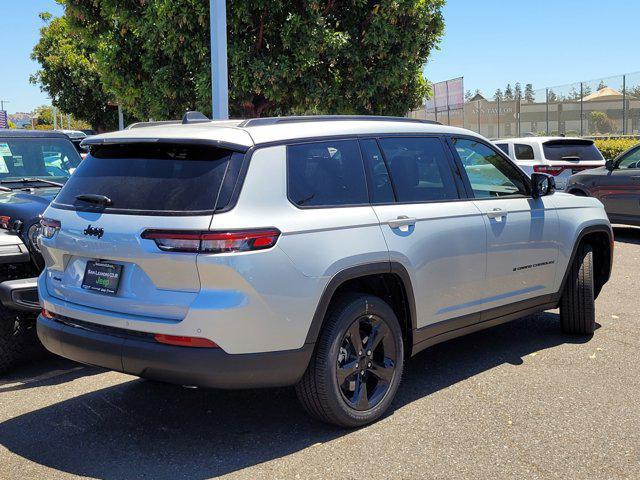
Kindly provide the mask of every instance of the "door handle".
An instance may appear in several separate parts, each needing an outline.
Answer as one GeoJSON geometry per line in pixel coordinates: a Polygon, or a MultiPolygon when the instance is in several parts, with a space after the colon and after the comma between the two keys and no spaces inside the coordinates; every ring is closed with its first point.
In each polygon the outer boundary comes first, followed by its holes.
{"type": "Polygon", "coordinates": [[[399,228],[404,226],[408,226],[415,225],[416,221],[416,218],[400,215],[396,219],[388,220],[387,223],[392,229],[399,228]]]}
{"type": "Polygon", "coordinates": [[[487,217],[491,219],[496,219],[504,217],[506,217],[508,213],[507,210],[506,210],[499,208],[495,208],[491,210],[486,212],[487,217]]]}

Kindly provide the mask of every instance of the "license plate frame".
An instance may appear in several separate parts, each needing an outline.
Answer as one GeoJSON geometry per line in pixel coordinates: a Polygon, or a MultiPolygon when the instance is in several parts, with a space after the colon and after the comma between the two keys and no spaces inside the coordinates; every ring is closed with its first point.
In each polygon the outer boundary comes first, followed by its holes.
{"type": "Polygon", "coordinates": [[[104,261],[94,260],[96,261],[87,261],[84,275],[82,283],[82,289],[87,290],[106,295],[116,295],[119,287],[123,265],[104,261]]]}

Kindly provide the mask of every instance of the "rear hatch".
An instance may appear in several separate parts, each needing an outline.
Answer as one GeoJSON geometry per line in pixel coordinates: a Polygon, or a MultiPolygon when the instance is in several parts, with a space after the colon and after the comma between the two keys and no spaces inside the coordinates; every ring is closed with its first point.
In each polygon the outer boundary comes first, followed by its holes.
{"type": "Polygon", "coordinates": [[[195,253],[160,250],[154,240],[143,238],[143,232],[148,230],[207,231],[215,210],[229,206],[244,157],[243,153],[212,146],[169,143],[95,145],[45,213],[46,219],[60,222],[60,230],[48,239],[43,237],[44,255],[47,261],[46,283],[49,294],[73,304],[159,320],[177,321],[183,318],[200,288],[195,253]]]}
{"type": "Polygon", "coordinates": [[[599,167],[604,165],[604,158],[592,140],[586,139],[581,139],[567,138],[565,139],[555,139],[544,142],[543,147],[544,156],[549,166],[560,168],[572,174],[587,169],[599,167]]]}

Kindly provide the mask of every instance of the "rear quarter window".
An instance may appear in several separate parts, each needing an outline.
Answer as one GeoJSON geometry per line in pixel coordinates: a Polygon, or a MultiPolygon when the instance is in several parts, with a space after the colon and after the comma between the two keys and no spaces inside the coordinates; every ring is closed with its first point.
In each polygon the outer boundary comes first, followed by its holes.
{"type": "Polygon", "coordinates": [[[364,168],[359,146],[356,140],[337,140],[293,145],[287,146],[287,171],[288,193],[290,201],[299,207],[327,207],[369,204],[364,168]]]}
{"type": "Polygon", "coordinates": [[[102,209],[106,212],[129,214],[174,215],[191,215],[211,213],[215,210],[228,206],[238,177],[244,154],[216,147],[196,145],[150,144],[129,144],[125,145],[105,145],[93,146],[90,153],[56,197],[53,206],[78,210],[95,210],[95,206],[77,199],[77,195],[86,194],[104,195],[112,201],[112,205],[102,209]]]}
{"type": "Polygon", "coordinates": [[[515,144],[514,147],[515,154],[515,158],[519,160],[534,160],[534,151],[532,145],[520,144],[515,144]]]}

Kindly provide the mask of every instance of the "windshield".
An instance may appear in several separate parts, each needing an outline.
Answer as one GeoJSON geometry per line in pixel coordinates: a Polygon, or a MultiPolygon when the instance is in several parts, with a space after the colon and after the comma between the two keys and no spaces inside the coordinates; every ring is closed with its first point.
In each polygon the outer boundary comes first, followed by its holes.
{"type": "Polygon", "coordinates": [[[96,206],[78,197],[90,195],[107,197],[112,203],[103,211],[113,213],[158,215],[162,214],[189,215],[212,213],[216,207],[223,208],[229,202],[244,155],[225,149],[201,145],[143,144],[128,144],[124,145],[96,145],[73,176],[60,192],[55,201],[55,206],[80,210],[91,210],[96,206]]]}
{"type": "Polygon", "coordinates": [[[0,138],[0,181],[18,180],[25,178],[40,178],[60,182],[65,182],[81,162],[81,158],[70,141],[60,138],[0,138]]]}
{"type": "Polygon", "coordinates": [[[598,160],[603,160],[603,156],[591,140],[577,140],[571,139],[569,140],[556,140],[548,141],[543,144],[544,153],[547,160],[598,160]]]}

